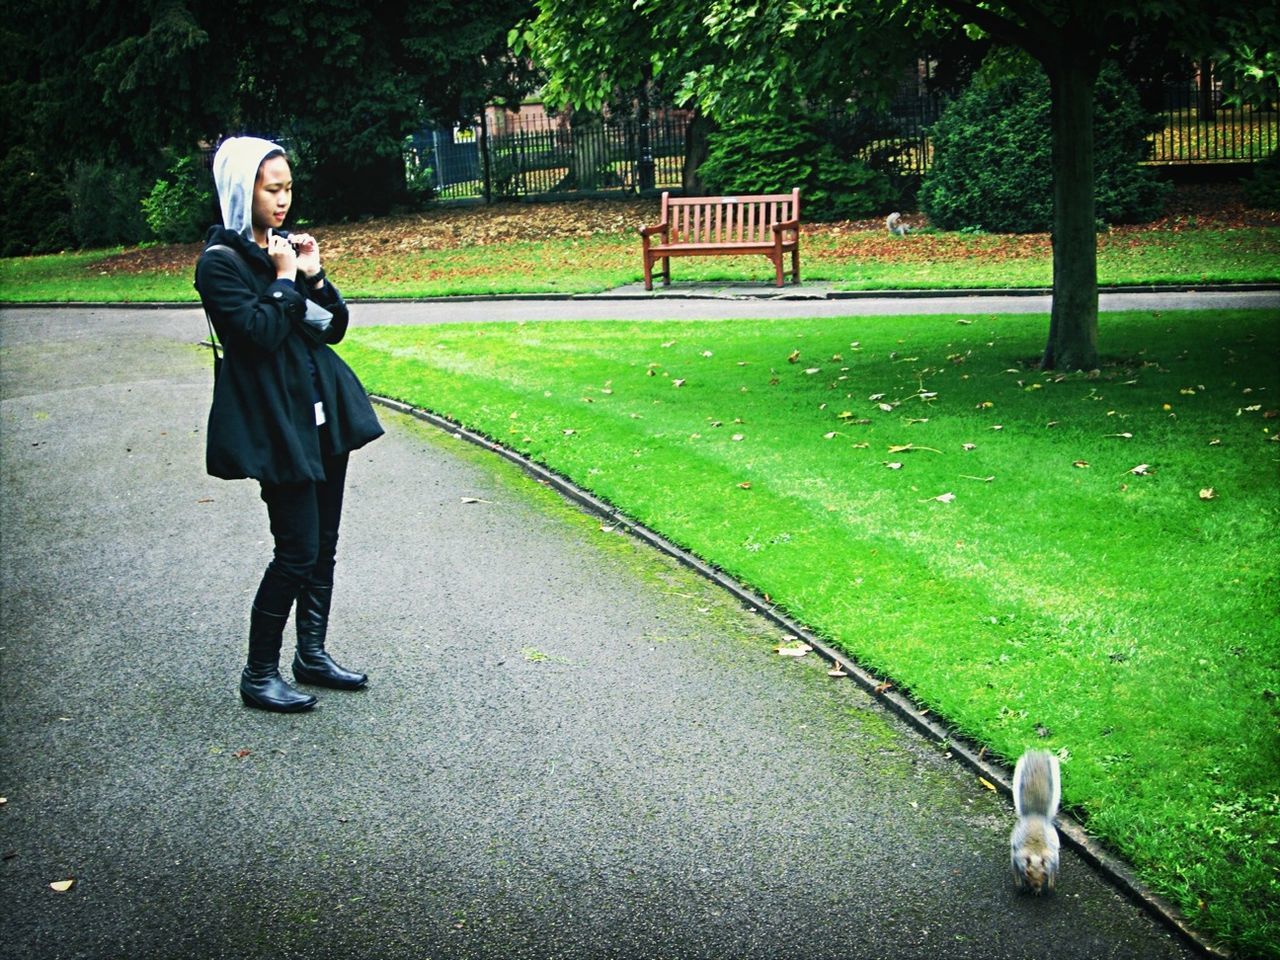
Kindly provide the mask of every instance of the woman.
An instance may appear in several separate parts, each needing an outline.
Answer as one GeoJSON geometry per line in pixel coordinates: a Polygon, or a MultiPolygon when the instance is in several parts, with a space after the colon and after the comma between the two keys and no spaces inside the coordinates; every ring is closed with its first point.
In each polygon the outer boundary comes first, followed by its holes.
{"type": "Polygon", "coordinates": [[[312,236],[281,231],[292,200],[292,176],[285,152],[275,143],[252,137],[226,139],[215,155],[214,174],[224,225],[212,227],[196,268],[196,286],[223,348],[223,359],[216,375],[207,435],[207,472],[225,479],[255,478],[260,484],[274,540],[274,555],[260,582],[251,610],[248,655],[239,690],[246,705],[279,713],[311,710],[317,698],[296,689],[280,676],[279,661],[284,626],[296,601],[297,646],[292,672],[296,682],[350,691],[366,686],[368,676],[341,668],[324,650],[348,455],[383,432],[361,383],[329,346],[342,340],[348,325],[348,309],[322,268],[319,246],[312,236]]]}

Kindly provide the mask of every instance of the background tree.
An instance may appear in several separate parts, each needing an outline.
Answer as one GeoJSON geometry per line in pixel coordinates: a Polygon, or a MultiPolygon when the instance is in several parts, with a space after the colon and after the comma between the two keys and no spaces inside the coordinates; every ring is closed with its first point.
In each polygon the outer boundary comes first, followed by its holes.
{"type": "Polygon", "coordinates": [[[75,174],[130,171],[139,184],[117,202],[134,208],[177,154],[214,144],[224,135],[246,132],[286,139],[306,160],[300,167],[309,180],[305,214],[351,215],[384,213],[404,198],[403,139],[430,118],[446,124],[473,117],[488,101],[516,99],[531,85],[531,69],[508,51],[506,40],[510,27],[533,12],[532,0],[495,0],[481,5],[453,0],[371,0],[342,4],[327,0],[300,0],[272,7],[245,0],[6,0],[0,27],[7,51],[0,68],[0,129],[7,151],[0,168],[4,234],[32,247],[56,248],[70,239],[71,208],[86,198],[66,199],[68,185],[100,183],[102,177],[75,174]]]}

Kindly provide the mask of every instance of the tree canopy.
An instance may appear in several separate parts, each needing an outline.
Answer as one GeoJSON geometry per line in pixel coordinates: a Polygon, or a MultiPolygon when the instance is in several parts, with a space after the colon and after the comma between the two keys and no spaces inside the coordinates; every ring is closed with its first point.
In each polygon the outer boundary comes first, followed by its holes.
{"type": "Polygon", "coordinates": [[[9,145],[28,147],[52,166],[67,166],[78,160],[122,161],[148,166],[168,149],[190,149],[232,133],[247,132],[289,139],[307,154],[337,213],[379,213],[396,200],[397,185],[403,186],[402,142],[428,118],[450,123],[474,115],[484,103],[518,98],[533,83],[529,64],[511,55],[506,38],[512,25],[533,13],[532,0],[499,0],[479,5],[461,0],[367,0],[349,5],[310,0],[267,6],[246,0],[8,0],[3,29],[8,52],[0,77],[0,131],[9,145]]]}

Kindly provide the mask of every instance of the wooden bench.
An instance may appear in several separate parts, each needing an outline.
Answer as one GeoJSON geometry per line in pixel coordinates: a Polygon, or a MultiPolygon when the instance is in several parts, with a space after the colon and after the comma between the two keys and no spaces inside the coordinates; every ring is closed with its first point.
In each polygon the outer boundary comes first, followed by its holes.
{"type": "Polygon", "coordinates": [[[799,190],[795,189],[789,194],[727,197],[696,197],[674,198],[667,192],[662,193],[661,223],[640,228],[643,248],[645,289],[652,290],[653,265],[659,260],[663,261],[661,275],[664,285],[670,285],[670,258],[676,256],[765,255],[775,265],[776,285],[782,287],[784,278],[783,255],[789,253],[791,257],[791,274],[794,283],[799,283],[799,190]]]}

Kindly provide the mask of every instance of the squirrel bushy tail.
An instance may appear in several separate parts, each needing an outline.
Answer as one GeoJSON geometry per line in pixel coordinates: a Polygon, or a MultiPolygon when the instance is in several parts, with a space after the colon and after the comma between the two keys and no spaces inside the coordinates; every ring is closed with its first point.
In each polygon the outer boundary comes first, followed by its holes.
{"type": "Polygon", "coordinates": [[[1039,894],[1053,891],[1056,884],[1059,861],[1059,838],[1054,825],[1061,794],[1059,763],[1057,757],[1046,751],[1028,751],[1017,761],[1013,783],[1014,801],[1018,819],[1010,840],[1012,869],[1017,887],[1039,894]]]}

